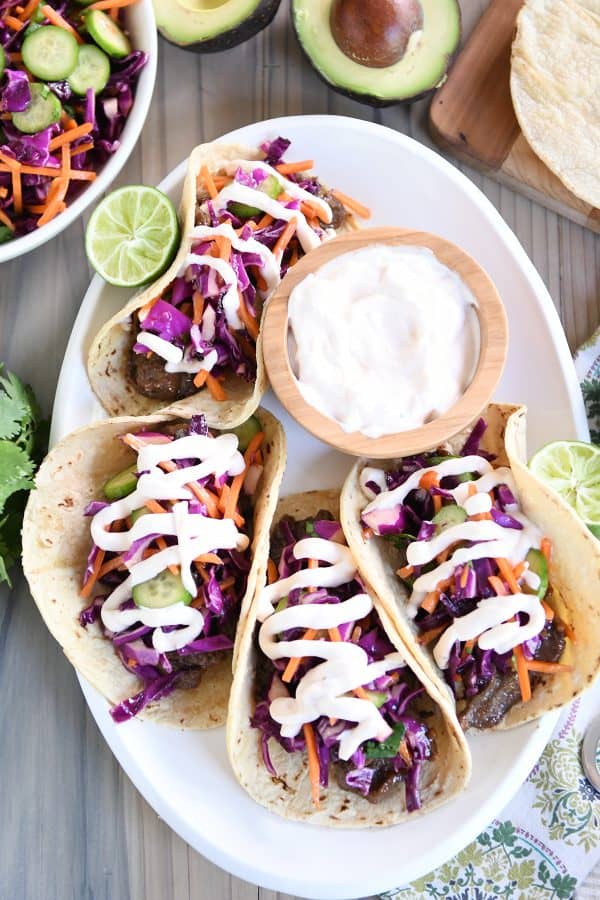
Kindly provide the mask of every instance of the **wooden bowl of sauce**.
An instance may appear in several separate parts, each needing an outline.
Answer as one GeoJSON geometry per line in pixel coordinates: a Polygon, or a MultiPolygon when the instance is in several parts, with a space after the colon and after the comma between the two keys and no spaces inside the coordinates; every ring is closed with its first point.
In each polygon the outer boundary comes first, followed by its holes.
{"type": "Polygon", "coordinates": [[[489,402],[502,374],[508,349],[508,322],[502,302],[489,276],[465,251],[443,238],[427,232],[388,227],[361,230],[341,235],[310,252],[290,270],[268,302],[262,327],[263,352],[270,383],[286,410],[306,429],[321,440],[350,455],[382,458],[419,453],[443,443],[473,421],[489,402]],[[476,346],[469,338],[470,326],[462,326],[458,304],[464,300],[464,316],[473,316],[476,346]],[[390,412],[397,408],[401,419],[409,407],[415,413],[390,429],[390,412]],[[447,403],[452,380],[461,385],[447,408],[434,408],[436,402],[447,403]],[[464,385],[459,379],[454,362],[465,351],[464,385]],[[369,422],[370,406],[383,410],[378,421],[369,422]],[[412,285],[402,279],[401,272],[413,277],[412,285]],[[362,304],[362,314],[355,317],[357,303],[362,304]],[[320,313],[324,324],[309,317],[320,313]],[[336,336],[336,314],[341,322],[336,336]],[[307,364],[312,351],[314,365],[307,364]],[[444,356],[443,365],[434,353],[444,356]]]}

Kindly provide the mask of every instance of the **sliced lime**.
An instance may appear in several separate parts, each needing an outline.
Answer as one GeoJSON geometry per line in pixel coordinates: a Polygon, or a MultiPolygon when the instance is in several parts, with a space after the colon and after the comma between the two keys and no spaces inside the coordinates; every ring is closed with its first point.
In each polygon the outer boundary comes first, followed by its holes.
{"type": "Polygon", "coordinates": [[[531,459],[529,465],[532,471],[567,502],[587,524],[596,537],[600,536],[600,446],[577,441],[555,441],[542,448],[531,459]]]}
{"type": "Polygon", "coordinates": [[[165,271],[175,256],[179,242],[179,225],[175,208],[168,198],[155,188],[137,185],[120,188],[106,196],[96,208],[89,221],[86,232],[86,253],[93,268],[108,282],[116,286],[136,287],[153,281],[165,271]]]}

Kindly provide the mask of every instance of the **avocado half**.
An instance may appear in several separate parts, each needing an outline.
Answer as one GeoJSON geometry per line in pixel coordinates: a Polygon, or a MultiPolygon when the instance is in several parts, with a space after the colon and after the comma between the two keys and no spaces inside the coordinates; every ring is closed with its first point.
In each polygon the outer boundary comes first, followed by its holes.
{"type": "MultiPolygon", "coordinates": [[[[422,97],[442,84],[460,40],[461,32],[461,16],[458,0],[418,0],[421,10],[421,27],[412,34],[402,58],[390,65],[373,67],[358,61],[342,51],[332,32],[331,15],[335,0],[292,0],[293,24],[300,45],[317,74],[336,91],[365,104],[381,107],[404,102],[411,102],[422,97]]],[[[378,0],[364,0],[364,15],[368,16],[369,4],[378,0]]]]}
{"type": "Polygon", "coordinates": [[[158,31],[168,41],[185,49],[201,53],[209,53],[229,49],[249,39],[267,26],[273,19],[279,7],[281,0],[153,0],[154,9],[158,31]]]}

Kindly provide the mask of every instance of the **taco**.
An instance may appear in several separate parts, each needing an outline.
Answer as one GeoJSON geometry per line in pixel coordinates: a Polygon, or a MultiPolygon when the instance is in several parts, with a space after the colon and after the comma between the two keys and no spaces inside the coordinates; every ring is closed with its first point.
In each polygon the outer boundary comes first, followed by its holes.
{"type": "Polygon", "coordinates": [[[526,409],[518,406],[491,404],[473,428],[426,454],[381,462],[357,461],[342,491],[342,521],[362,576],[379,597],[408,647],[432,679],[445,682],[456,703],[463,728],[511,728],[572,700],[594,681],[600,667],[600,604],[597,599],[600,573],[600,545],[568,506],[536,478],[525,464],[526,409]]]}
{"type": "Polygon", "coordinates": [[[339,491],[315,491],[285,498],[278,504],[271,541],[267,583],[257,581],[257,592],[240,643],[227,727],[227,748],[239,784],[257,801],[283,817],[328,826],[357,827],[394,824],[417,812],[425,812],[447,801],[464,787],[470,775],[470,752],[447,697],[440,693],[406,651],[383,605],[365,590],[339,522],[339,491]]]}
{"type": "Polygon", "coordinates": [[[181,420],[154,417],[105,420],[70,434],[53,449],[40,468],[25,514],[23,534],[23,566],[33,597],[48,627],[75,668],[109,701],[113,718],[117,723],[135,716],[175,727],[202,729],[224,724],[231,679],[232,655],[239,623],[245,620],[255,585],[266,573],[269,528],[285,463],[285,438],[277,419],[262,409],[236,433],[212,434],[202,416],[181,420]]]}
{"type": "Polygon", "coordinates": [[[261,348],[260,322],[265,303],[290,266],[318,244],[355,225],[352,212],[316,178],[304,171],[312,162],[286,163],[281,159],[290,142],[279,139],[256,148],[216,143],[201,145],[191,153],[181,201],[182,243],[173,264],[157,282],[138,295],[106,323],[92,342],[87,363],[91,386],[109,415],[147,415],[158,411],[185,416],[202,411],[211,427],[232,427],[243,421],[256,410],[267,384],[261,348]]]}

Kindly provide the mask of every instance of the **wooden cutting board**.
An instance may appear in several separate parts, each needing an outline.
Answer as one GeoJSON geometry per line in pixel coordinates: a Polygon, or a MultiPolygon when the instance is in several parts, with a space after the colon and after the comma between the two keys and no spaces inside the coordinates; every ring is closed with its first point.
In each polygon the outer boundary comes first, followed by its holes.
{"type": "Polygon", "coordinates": [[[534,153],[522,134],[513,109],[510,91],[510,56],[517,14],[524,0],[492,0],[451,69],[448,80],[434,95],[430,109],[430,128],[433,138],[444,150],[487,173],[500,182],[585,227],[600,233],[600,211],[574,196],[534,153]]]}

